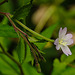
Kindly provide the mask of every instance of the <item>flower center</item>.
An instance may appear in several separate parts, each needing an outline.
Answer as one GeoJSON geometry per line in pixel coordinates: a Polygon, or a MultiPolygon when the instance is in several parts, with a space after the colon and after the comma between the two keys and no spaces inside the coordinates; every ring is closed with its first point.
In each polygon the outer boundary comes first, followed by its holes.
{"type": "Polygon", "coordinates": [[[62,46],[66,46],[67,42],[66,43],[64,39],[60,39],[62,40],[59,40],[59,44],[64,45],[62,46]]]}

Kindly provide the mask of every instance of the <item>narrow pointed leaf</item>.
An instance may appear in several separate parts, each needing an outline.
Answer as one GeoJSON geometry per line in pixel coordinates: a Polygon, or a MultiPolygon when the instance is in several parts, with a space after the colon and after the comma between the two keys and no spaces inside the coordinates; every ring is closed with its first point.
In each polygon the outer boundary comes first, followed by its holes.
{"type": "Polygon", "coordinates": [[[21,63],[25,62],[24,61],[25,55],[25,47],[23,38],[20,38],[19,42],[16,49],[17,51],[18,56],[20,64],[21,63]]]}

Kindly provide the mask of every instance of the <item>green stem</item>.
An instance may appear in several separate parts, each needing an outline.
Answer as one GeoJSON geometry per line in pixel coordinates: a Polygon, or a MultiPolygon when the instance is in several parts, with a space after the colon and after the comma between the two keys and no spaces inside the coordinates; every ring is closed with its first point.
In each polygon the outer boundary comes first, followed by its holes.
{"type": "Polygon", "coordinates": [[[33,48],[27,38],[25,37],[21,34],[22,37],[26,42],[29,46],[32,51],[33,54],[36,62],[36,64],[38,64],[38,60],[33,48]]]}
{"type": "Polygon", "coordinates": [[[16,61],[9,53],[5,51],[1,44],[0,45],[0,46],[4,54],[7,56],[13,61],[17,64],[21,72],[21,75],[25,75],[24,74],[22,67],[19,62],[16,61]]]}
{"type": "MultiPolygon", "coordinates": [[[[23,23],[20,22],[21,21],[15,20],[20,25],[24,28],[29,31],[33,34],[35,35],[38,36],[44,39],[45,40],[49,41],[49,42],[54,42],[54,40],[47,38],[39,34],[40,34],[30,29],[31,29],[24,25],[23,23]]],[[[6,15],[9,20],[15,29],[16,28],[16,29],[25,35],[25,33],[21,31],[19,28],[17,28],[13,21],[10,18],[9,16],[11,16],[11,14],[7,13],[0,12],[1,14],[6,15]],[[10,15],[8,16],[8,15],[10,15]]]]}
{"type": "Polygon", "coordinates": [[[20,21],[16,20],[15,21],[24,28],[29,31],[35,35],[40,37],[48,41],[53,42],[55,41],[51,39],[49,39],[41,35],[34,31],[30,29],[22,23],[20,21]]]}
{"type": "Polygon", "coordinates": [[[19,31],[26,36],[29,37],[26,33],[19,29],[14,23],[9,16],[11,14],[8,13],[0,12],[0,14],[2,14],[6,16],[7,17],[14,28],[14,29],[17,33],[17,29],[19,31]]]}
{"type": "Polygon", "coordinates": [[[32,46],[26,36],[25,38],[21,33],[21,35],[26,42],[29,46],[33,54],[35,61],[38,73],[39,72],[41,72],[41,69],[39,64],[38,61],[36,54],[33,47],[32,46]]]}
{"type": "Polygon", "coordinates": [[[39,54],[40,58],[46,62],[45,58],[44,58],[38,50],[36,46],[32,43],[31,44],[38,54],[39,54]]]}

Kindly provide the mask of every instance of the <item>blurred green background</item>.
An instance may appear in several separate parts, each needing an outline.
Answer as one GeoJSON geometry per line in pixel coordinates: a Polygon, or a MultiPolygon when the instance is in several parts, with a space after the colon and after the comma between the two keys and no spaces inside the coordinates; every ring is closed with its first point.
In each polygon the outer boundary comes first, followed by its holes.
{"type": "MultiPolygon", "coordinates": [[[[69,46],[72,52],[72,55],[67,57],[67,56],[63,54],[61,50],[57,51],[55,48],[54,44],[50,42],[36,43],[35,43],[39,49],[44,53],[41,54],[45,57],[46,61],[47,62],[40,61],[39,59],[39,61],[41,68],[41,73],[39,73],[37,72],[35,67],[34,64],[35,63],[30,50],[27,44],[26,45],[27,50],[25,52],[25,59],[23,64],[22,64],[25,75],[75,75],[75,1],[73,0],[8,0],[8,2],[3,3],[5,4],[0,5],[0,12],[4,12],[12,14],[15,17],[11,18],[13,19],[13,22],[15,18],[19,20],[26,25],[26,26],[40,34],[48,38],[54,39],[55,40],[58,36],[58,32],[61,26],[62,28],[67,27],[68,31],[68,33],[72,33],[73,34],[73,38],[74,42],[71,46],[69,46]],[[25,9],[25,11],[22,7],[26,5],[29,4],[31,5],[26,6],[25,9]],[[32,65],[33,63],[33,67],[32,65]]],[[[5,50],[9,53],[19,62],[18,56],[16,52],[16,48],[18,44],[18,37],[15,32],[13,28],[8,19],[4,16],[0,14],[0,42],[3,46],[5,50]]],[[[12,61],[6,56],[1,53],[0,54],[0,75],[19,75],[19,70],[16,64],[12,61]]],[[[25,31],[22,27],[21,27],[17,25],[19,24],[15,23],[19,28],[25,31]]],[[[30,32],[27,32],[31,37],[33,35],[28,33],[30,32]]],[[[25,44],[22,44],[22,49],[24,45],[25,44]]],[[[2,1],[4,0],[0,0],[0,4],[2,1]]],[[[1,52],[1,48],[0,50],[1,52]]]]}

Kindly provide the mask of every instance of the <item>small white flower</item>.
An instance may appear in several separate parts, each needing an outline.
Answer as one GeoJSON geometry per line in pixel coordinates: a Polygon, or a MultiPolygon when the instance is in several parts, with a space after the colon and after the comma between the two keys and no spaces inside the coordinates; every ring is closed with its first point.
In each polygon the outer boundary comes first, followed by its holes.
{"type": "Polygon", "coordinates": [[[67,56],[72,54],[70,50],[67,45],[71,45],[73,43],[73,39],[70,38],[72,38],[72,34],[66,34],[67,30],[66,26],[62,31],[62,28],[60,28],[59,33],[59,38],[56,39],[54,43],[56,45],[56,49],[59,50],[61,48],[64,54],[68,55],[67,56]]]}

